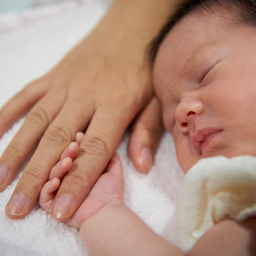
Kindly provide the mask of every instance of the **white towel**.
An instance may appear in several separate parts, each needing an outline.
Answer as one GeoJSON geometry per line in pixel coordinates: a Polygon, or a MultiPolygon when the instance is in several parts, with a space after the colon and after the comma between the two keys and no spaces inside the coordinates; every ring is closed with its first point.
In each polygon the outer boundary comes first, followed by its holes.
{"type": "Polygon", "coordinates": [[[238,221],[242,221],[251,216],[256,215],[256,158],[251,156],[241,156],[230,159],[220,156],[201,160],[190,169],[185,178],[181,189],[175,214],[177,235],[177,243],[185,252],[189,251],[200,237],[217,223],[227,217],[231,218],[238,221]]]}
{"type": "MultiPolygon", "coordinates": [[[[86,5],[47,17],[36,22],[16,27],[10,31],[6,31],[0,35],[0,108],[16,92],[28,83],[42,75],[52,68],[55,64],[91,30],[107,10],[110,1],[102,0],[90,0],[86,5]]],[[[126,203],[156,232],[171,242],[173,241],[174,235],[172,230],[174,206],[176,198],[184,176],[178,165],[176,160],[173,140],[169,134],[165,134],[160,145],[151,172],[147,175],[143,175],[137,172],[129,159],[127,150],[128,146],[129,134],[125,135],[118,149],[123,165],[126,184],[125,197],[126,203]]],[[[79,237],[78,231],[52,219],[50,215],[41,210],[36,206],[27,217],[19,221],[14,221],[7,218],[4,213],[4,209],[17,183],[17,178],[0,196],[0,256],[29,256],[33,255],[54,256],[88,255],[85,247],[79,237]]],[[[1,154],[21,124],[23,120],[21,120],[9,130],[0,141],[0,152],[1,154]]]]}

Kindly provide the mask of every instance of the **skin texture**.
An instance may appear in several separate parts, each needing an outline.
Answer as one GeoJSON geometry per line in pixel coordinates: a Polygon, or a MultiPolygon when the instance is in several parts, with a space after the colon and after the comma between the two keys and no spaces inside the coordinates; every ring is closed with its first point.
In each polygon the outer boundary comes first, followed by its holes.
{"type": "Polygon", "coordinates": [[[148,173],[159,141],[163,130],[163,126],[160,116],[160,105],[154,96],[151,81],[150,68],[145,59],[145,48],[161,27],[172,9],[176,1],[162,0],[158,1],[150,0],[116,0],[108,13],[92,33],[70,52],[56,67],[43,77],[28,85],[2,108],[0,112],[0,136],[10,128],[12,124],[29,111],[24,123],[0,158],[0,190],[3,191],[12,181],[22,169],[25,163],[32,157],[25,169],[6,208],[6,214],[13,219],[20,219],[28,214],[37,200],[41,189],[47,180],[51,169],[58,162],[63,151],[74,139],[77,132],[86,131],[80,146],[77,158],[59,188],[56,201],[51,213],[54,218],[64,220],[72,216],[88,194],[93,185],[107,165],[114,153],[126,128],[137,117],[133,130],[129,147],[129,152],[135,166],[141,173],[148,173]]]}
{"type": "Polygon", "coordinates": [[[198,161],[203,158],[221,155],[228,157],[232,157],[240,155],[256,155],[255,139],[256,135],[256,116],[251,114],[255,111],[256,87],[255,83],[256,77],[255,70],[256,66],[255,55],[256,29],[252,26],[232,23],[228,15],[222,11],[220,16],[213,13],[200,13],[187,17],[177,24],[164,41],[159,50],[154,67],[154,86],[157,94],[163,106],[163,116],[166,129],[173,135],[176,146],[176,154],[181,167],[186,172],[198,161]]]}

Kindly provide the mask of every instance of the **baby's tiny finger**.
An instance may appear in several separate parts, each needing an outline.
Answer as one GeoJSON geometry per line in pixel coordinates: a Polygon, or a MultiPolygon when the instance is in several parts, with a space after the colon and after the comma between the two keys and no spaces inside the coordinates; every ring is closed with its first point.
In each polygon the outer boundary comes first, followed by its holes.
{"type": "Polygon", "coordinates": [[[82,140],[84,136],[84,133],[80,132],[79,131],[76,135],[75,140],[78,144],[79,145],[80,145],[82,140]]]}
{"type": "Polygon", "coordinates": [[[75,160],[76,157],[79,151],[79,146],[78,142],[71,142],[67,148],[65,149],[60,158],[61,162],[64,158],[69,157],[73,160],[75,160]]]}
{"type": "Polygon", "coordinates": [[[43,187],[40,194],[39,201],[40,206],[46,211],[50,212],[54,197],[54,192],[58,189],[60,185],[60,181],[58,178],[54,178],[46,183],[43,187]]]}
{"type": "Polygon", "coordinates": [[[56,176],[55,178],[49,181],[43,186],[42,190],[44,195],[48,195],[56,191],[60,185],[60,181],[56,176]]]}
{"type": "Polygon", "coordinates": [[[72,165],[72,159],[70,157],[66,157],[56,164],[52,169],[49,175],[49,180],[51,180],[57,177],[58,179],[62,180],[66,173],[71,169],[72,165]]]}

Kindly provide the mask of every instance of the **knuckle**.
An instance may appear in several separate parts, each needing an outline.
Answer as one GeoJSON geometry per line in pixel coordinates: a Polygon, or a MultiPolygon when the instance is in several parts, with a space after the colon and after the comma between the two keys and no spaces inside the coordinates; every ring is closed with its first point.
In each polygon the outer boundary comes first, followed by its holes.
{"type": "Polygon", "coordinates": [[[45,139],[52,144],[56,144],[65,146],[72,141],[73,136],[72,135],[71,130],[67,127],[53,127],[47,131],[45,135],[45,139]]]}
{"type": "Polygon", "coordinates": [[[23,153],[24,151],[16,145],[11,143],[8,147],[8,149],[7,149],[10,156],[12,156],[12,158],[15,157],[17,159],[23,158],[23,153]]]}
{"type": "Polygon", "coordinates": [[[47,113],[43,108],[39,107],[36,108],[31,110],[31,111],[27,117],[27,120],[41,127],[42,126],[48,126],[50,122],[50,118],[49,118],[47,113]]]}
{"type": "Polygon", "coordinates": [[[69,174],[70,183],[72,186],[73,187],[82,189],[80,190],[82,191],[86,191],[90,190],[93,185],[94,185],[96,181],[99,177],[100,173],[99,172],[91,171],[84,171],[86,170],[86,166],[79,165],[79,168],[78,168],[70,173],[69,174]]]}
{"type": "Polygon", "coordinates": [[[41,180],[42,176],[40,174],[38,170],[33,169],[33,170],[25,172],[23,174],[23,178],[27,180],[28,182],[32,182],[36,180],[41,180]]]}
{"type": "Polygon", "coordinates": [[[95,156],[106,157],[109,155],[109,149],[107,145],[103,139],[95,137],[90,137],[92,138],[88,138],[83,141],[82,142],[80,146],[80,151],[78,151],[82,154],[93,155],[95,156]]]}
{"type": "Polygon", "coordinates": [[[118,97],[113,98],[111,102],[113,102],[115,107],[121,108],[125,110],[129,109],[137,102],[134,99],[134,97],[129,97],[129,93],[123,92],[121,93],[119,93],[118,97]]]}
{"type": "Polygon", "coordinates": [[[38,185],[39,183],[41,187],[45,181],[45,178],[42,171],[37,167],[33,166],[35,167],[29,169],[29,170],[23,172],[22,177],[23,181],[27,181],[25,182],[30,185],[28,186],[32,189],[38,189],[38,185]]]}
{"type": "Polygon", "coordinates": [[[81,171],[78,168],[77,170],[71,173],[70,176],[70,177],[72,181],[72,186],[77,187],[88,187],[91,182],[90,183],[90,179],[86,173],[81,171]]]}

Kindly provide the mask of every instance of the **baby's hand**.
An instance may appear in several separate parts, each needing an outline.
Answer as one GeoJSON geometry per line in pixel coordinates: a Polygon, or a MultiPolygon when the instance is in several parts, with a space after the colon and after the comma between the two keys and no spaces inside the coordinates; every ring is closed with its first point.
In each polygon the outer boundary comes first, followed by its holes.
{"type": "Polygon", "coordinates": [[[49,176],[49,180],[44,186],[41,191],[39,199],[39,203],[42,208],[46,211],[50,213],[51,213],[54,199],[55,197],[55,193],[59,187],[61,183],[61,181],[69,170],[71,169],[73,161],[74,161],[79,151],[79,146],[84,134],[80,132],[76,134],[75,142],[71,142],[70,144],[61,155],[60,160],[52,169],[50,172],[49,176]]]}
{"type": "MultiPolygon", "coordinates": [[[[122,166],[119,156],[116,153],[112,158],[105,172],[100,176],[98,180],[94,185],[88,196],[72,217],[65,221],[64,222],[69,225],[78,228],[90,217],[104,207],[111,205],[120,205],[124,204],[124,182],[122,166]]],[[[63,153],[60,160],[52,169],[49,176],[49,180],[43,187],[40,194],[39,201],[40,206],[46,211],[51,213],[53,204],[55,197],[56,192],[60,186],[61,182],[65,175],[72,167],[72,162],[75,158],[79,150],[79,144],[82,138],[81,133],[76,136],[76,142],[72,142],[66,149],[63,153]]]]}

